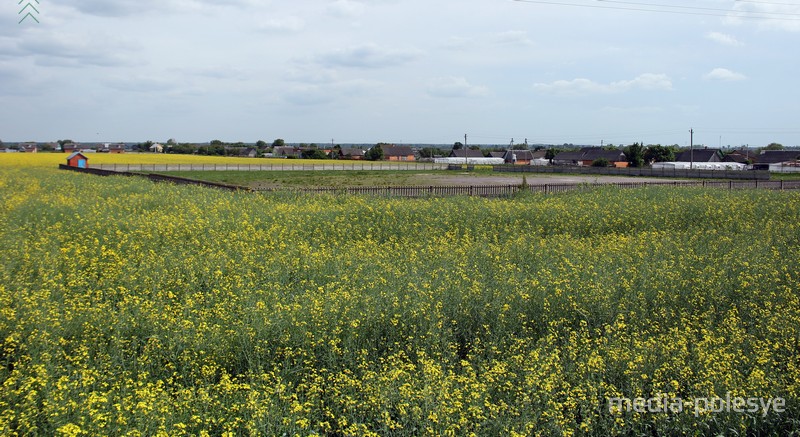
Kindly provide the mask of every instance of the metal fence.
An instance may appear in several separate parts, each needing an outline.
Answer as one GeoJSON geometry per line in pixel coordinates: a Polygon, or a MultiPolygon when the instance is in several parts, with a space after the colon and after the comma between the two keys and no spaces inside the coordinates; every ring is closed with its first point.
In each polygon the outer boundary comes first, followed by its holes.
{"type": "Polygon", "coordinates": [[[348,194],[415,198],[420,197],[473,196],[497,198],[508,197],[524,192],[545,193],[559,193],[601,187],[631,188],[651,186],[704,187],[733,190],[738,189],[754,189],[791,190],[800,189],[800,180],[776,181],[748,180],[692,180],[619,182],[571,183],[520,185],[493,185],[413,186],[334,187],[302,188],[251,188],[166,175],[134,173],[97,168],[81,168],[71,167],[61,164],[61,169],[106,176],[116,175],[144,177],[156,182],[169,182],[179,184],[190,184],[230,190],[291,193],[348,194]]]}
{"type": "Polygon", "coordinates": [[[447,164],[425,163],[410,162],[406,163],[397,163],[362,161],[337,162],[308,164],[298,160],[286,160],[286,163],[270,164],[92,164],[93,168],[120,172],[125,171],[154,172],[177,171],[349,171],[406,170],[423,171],[432,170],[447,170],[447,164]]]}
{"type": "Polygon", "coordinates": [[[651,186],[704,187],[733,190],[740,189],[756,189],[789,190],[800,189],[800,181],[762,181],[758,180],[738,181],[731,180],[725,181],[657,181],[594,183],[577,183],[518,185],[445,186],[420,186],[350,187],[332,188],[328,187],[291,189],[287,188],[263,188],[253,190],[261,192],[288,192],[305,193],[370,195],[394,197],[437,197],[463,195],[468,196],[491,197],[495,198],[512,196],[523,192],[546,193],[558,193],[602,187],[633,188],[651,186]]]}
{"type": "Polygon", "coordinates": [[[577,174],[600,175],[635,176],[706,179],[764,180],[770,180],[769,171],[755,170],[707,170],[685,169],[654,169],[649,167],[635,168],[594,167],[578,166],[541,166],[519,165],[502,165],[493,167],[494,172],[533,173],[556,174],[577,174]]]}

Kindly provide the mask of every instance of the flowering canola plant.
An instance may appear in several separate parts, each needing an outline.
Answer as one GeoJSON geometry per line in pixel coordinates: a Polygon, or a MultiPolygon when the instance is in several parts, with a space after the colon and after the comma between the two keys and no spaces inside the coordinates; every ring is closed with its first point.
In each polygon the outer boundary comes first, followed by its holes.
{"type": "Polygon", "coordinates": [[[533,195],[505,200],[470,198],[399,199],[325,195],[232,193],[203,188],[157,184],[138,178],[108,177],[9,165],[0,170],[0,424],[2,435],[368,435],[494,435],[785,434],[798,428],[800,383],[800,193],[690,188],[601,189],[556,195],[533,195]],[[614,410],[607,402],[610,397],[675,398],[724,397],[727,392],[746,397],[785,398],[786,411],[767,414],[704,411],[700,414],[614,410]]]}

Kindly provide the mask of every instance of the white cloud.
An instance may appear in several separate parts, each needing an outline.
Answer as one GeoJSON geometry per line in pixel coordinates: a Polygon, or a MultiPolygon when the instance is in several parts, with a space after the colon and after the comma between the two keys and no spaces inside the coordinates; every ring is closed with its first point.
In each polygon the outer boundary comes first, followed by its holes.
{"type": "Polygon", "coordinates": [[[328,5],[327,12],[331,15],[344,18],[351,18],[361,16],[365,11],[364,5],[358,2],[350,0],[336,0],[328,5]]]}
{"type": "Polygon", "coordinates": [[[525,31],[505,31],[497,34],[492,38],[494,42],[502,44],[516,45],[529,46],[535,43],[528,37],[528,33],[525,31]]]}
{"type": "Polygon", "coordinates": [[[625,115],[650,114],[654,114],[663,112],[664,108],[657,106],[643,106],[625,107],[611,106],[607,106],[601,109],[605,112],[620,114],[625,115]]]}
{"type": "Polygon", "coordinates": [[[443,77],[437,78],[430,81],[427,88],[427,92],[430,96],[437,97],[456,98],[467,97],[471,98],[478,97],[484,97],[489,95],[489,91],[487,87],[470,84],[464,77],[443,77]]]}
{"type": "Polygon", "coordinates": [[[541,92],[569,95],[604,94],[620,93],[636,89],[649,90],[672,90],[672,81],[667,75],[661,74],[645,73],[631,80],[622,80],[606,84],[600,83],[584,78],[579,78],[571,80],[560,80],[550,83],[538,83],[534,84],[534,89],[541,92]]]}
{"type": "Polygon", "coordinates": [[[739,81],[747,79],[745,75],[723,68],[715,68],[703,77],[707,80],[730,81],[739,81]]]}
{"type": "Polygon", "coordinates": [[[743,44],[738,41],[735,37],[730,35],[718,32],[709,32],[704,36],[710,40],[716,42],[720,44],[732,46],[740,46],[743,44]]]}
{"type": "Polygon", "coordinates": [[[379,46],[375,44],[370,43],[335,51],[318,57],[322,64],[333,66],[356,68],[381,68],[402,65],[422,55],[419,51],[411,49],[396,49],[379,46]]]}
{"type": "Polygon", "coordinates": [[[324,105],[335,101],[340,102],[344,99],[362,96],[372,92],[380,88],[381,84],[374,81],[359,79],[350,80],[327,83],[298,84],[293,86],[284,94],[283,99],[288,103],[300,106],[315,106],[324,105]]]}
{"type": "Polygon", "coordinates": [[[298,32],[304,29],[305,25],[304,21],[301,19],[293,16],[280,19],[270,19],[258,25],[259,29],[266,32],[283,33],[289,33],[298,32]]]}

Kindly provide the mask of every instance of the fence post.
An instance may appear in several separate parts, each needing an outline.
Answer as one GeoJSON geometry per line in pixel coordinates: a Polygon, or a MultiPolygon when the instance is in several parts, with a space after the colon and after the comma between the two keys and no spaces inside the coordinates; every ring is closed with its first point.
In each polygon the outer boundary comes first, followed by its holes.
{"type": "Polygon", "coordinates": [[[734,181],[730,180],[729,183],[729,190],[732,190],[733,188],[733,184],[732,182],[734,181]]]}
{"type": "Polygon", "coordinates": [[[784,186],[783,182],[784,182],[782,178],[780,181],[780,189],[781,191],[784,190],[784,186]]]}

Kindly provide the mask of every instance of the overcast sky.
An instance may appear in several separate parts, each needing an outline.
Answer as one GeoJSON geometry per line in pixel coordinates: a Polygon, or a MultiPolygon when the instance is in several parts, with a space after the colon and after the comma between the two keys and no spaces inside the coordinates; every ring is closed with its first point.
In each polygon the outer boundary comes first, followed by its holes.
{"type": "Polygon", "coordinates": [[[16,0],[0,3],[0,141],[50,141],[67,138],[82,142],[145,141],[207,142],[213,139],[250,142],[283,138],[288,142],[347,143],[452,143],[468,137],[468,144],[548,143],[625,144],[636,142],[688,145],[690,127],[696,144],[762,146],[772,142],[800,146],[800,0],[750,1],[735,0],[647,1],[555,0],[551,2],[498,0],[39,0],[37,14],[22,21],[16,0]]]}

